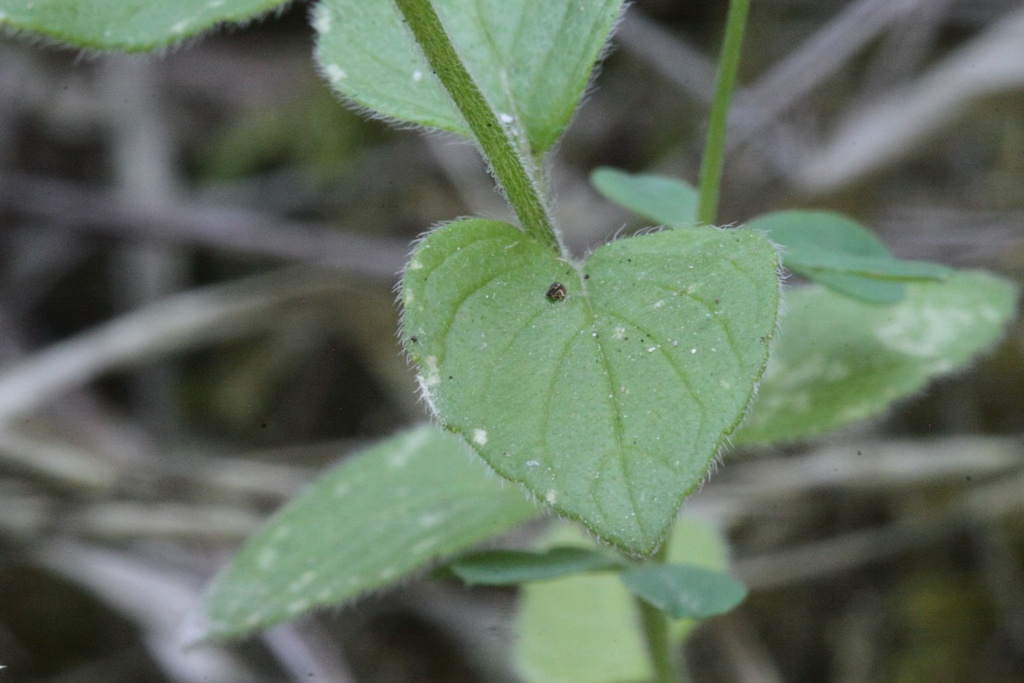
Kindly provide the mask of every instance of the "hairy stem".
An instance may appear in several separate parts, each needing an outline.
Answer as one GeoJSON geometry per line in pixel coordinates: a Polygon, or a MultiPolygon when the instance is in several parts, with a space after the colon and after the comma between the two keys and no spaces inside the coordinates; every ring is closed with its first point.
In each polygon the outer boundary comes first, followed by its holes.
{"type": "Polygon", "coordinates": [[[718,68],[715,93],[709,120],[705,150],[700,171],[698,221],[711,226],[716,223],[724,158],[728,111],[735,84],[750,0],[731,0],[727,20],[724,40],[718,68]]]}
{"type": "Polygon", "coordinates": [[[488,102],[457,53],[432,5],[430,0],[394,0],[432,69],[453,100],[479,144],[496,179],[517,216],[524,231],[557,251],[562,250],[540,186],[540,175],[529,155],[520,153],[512,126],[513,122],[503,122],[498,114],[488,102]]]}

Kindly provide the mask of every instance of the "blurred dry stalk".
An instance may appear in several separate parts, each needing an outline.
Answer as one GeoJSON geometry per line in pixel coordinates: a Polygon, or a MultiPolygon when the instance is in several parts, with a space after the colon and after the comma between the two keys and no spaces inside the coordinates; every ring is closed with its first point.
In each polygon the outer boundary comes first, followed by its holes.
{"type": "MultiPolygon", "coordinates": [[[[42,654],[23,641],[25,613],[16,597],[26,570],[62,576],[131,621],[155,666],[147,681],[386,680],[354,663],[376,616],[408,611],[460,642],[477,680],[511,680],[501,661],[508,596],[466,594],[448,585],[415,585],[321,622],[272,630],[250,647],[211,647],[184,655],[174,630],[212,572],[261,520],[323,466],[366,438],[422,416],[395,341],[390,289],[416,231],[457,214],[504,211],[468,147],[377,130],[337,167],[347,184],[327,189],[305,180],[298,199],[290,168],[220,184],[217,196],[189,164],[227,123],[301,97],[312,82],[307,36],[263,31],[207,39],[163,58],[76,60],[14,42],[0,43],[0,218],[4,223],[0,307],[0,587],[0,663],[37,670],[36,680],[118,680],[117,656],[98,649],[85,661],[42,654]],[[332,395],[335,385],[354,402],[333,410],[364,415],[357,427],[311,418],[317,397],[332,395]],[[127,379],[124,392],[103,384],[112,375],[127,379]],[[217,395],[239,404],[217,409],[217,395]],[[202,350],[212,366],[191,359],[202,350]]],[[[827,2],[755,3],[747,86],[736,108],[724,209],[735,216],[814,200],[873,222],[900,254],[1024,276],[1024,17],[1016,0],[859,0],[827,2]]],[[[731,532],[740,573],[767,600],[781,590],[812,604],[822,582],[837,582],[852,600],[815,615],[844,635],[835,642],[809,633],[799,644],[832,663],[800,680],[873,681],[894,675],[878,609],[901,573],[921,570],[919,556],[957,556],[980,580],[994,609],[985,680],[1006,681],[1024,660],[1023,487],[1024,342],[1019,327],[992,371],[934,391],[941,404],[841,436],[840,441],[794,451],[741,455],[687,506],[731,532]],[[930,422],[932,439],[910,438],[916,418],[930,422]]],[[[553,163],[561,220],[577,250],[604,240],[626,219],[595,199],[584,178],[591,165],[611,162],[693,176],[701,129],[678,113],[707,103],[714,56],[696,45],[716,45],[718,24],[674,25],[671,5],[638,2],[623,21],[616,53],[553,163]],[[654,131],[657,146],[628,146],[654,131]],[[636,74],[652,80],[638,96],[636,74]]],[[[786,647],[755,605],[705,629],[695,646],[695,662],[708,649],[723,663],[700,680],[797,680],[786,647]]],[[[393,680],[428,680],[393,665],[393,680]]],[[[89,614],[68,615],[89,630],[89,614]]],[[[450,672],[430,680],[465,680],[450,672]]]]}

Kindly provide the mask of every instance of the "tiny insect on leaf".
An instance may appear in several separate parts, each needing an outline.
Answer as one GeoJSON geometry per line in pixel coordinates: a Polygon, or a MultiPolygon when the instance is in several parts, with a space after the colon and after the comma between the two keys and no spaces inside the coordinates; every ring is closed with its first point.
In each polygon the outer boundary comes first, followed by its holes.
{"type": "Polygon", "coordinates": [[[566,288],[561,282],[553,282],[548,289],[546,293],[547,298],[552,301],[562,301],[566,299],[568,293],[566,288]]]}

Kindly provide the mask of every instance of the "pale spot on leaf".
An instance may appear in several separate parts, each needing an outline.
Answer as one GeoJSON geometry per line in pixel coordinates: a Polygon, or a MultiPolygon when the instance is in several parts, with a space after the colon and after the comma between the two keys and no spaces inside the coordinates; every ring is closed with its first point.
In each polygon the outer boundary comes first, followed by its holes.
{"type": "Polygon", "coordinates": [[[442,513],[429,513],[421,516],[419,520],[419,525],[425,529],[427,529],[434,527],[441,523],[447,517],[442,513]]]}
{"type": "Polygon", "coordinates": [[[278,553],[273,547],[265,547],[259,554],[257,558],[257,564],[260,569],[265,571],[271,569],[276,564],[278,557],[278,553]]]}
{"type": "Polygon", "coordinates": [[[327,33],[331,28],[333,21],[333,15],[327,11],[318,11],[316,14],[313,24],[315,30],[321,35],[327,33]]]}
{"type": "Polygon", "coordinates": [[[325,72],[328,78],[332,83],[336,84],[348,78],[347,74],[338,64],[330,64],[325,67],[325,72]]]}

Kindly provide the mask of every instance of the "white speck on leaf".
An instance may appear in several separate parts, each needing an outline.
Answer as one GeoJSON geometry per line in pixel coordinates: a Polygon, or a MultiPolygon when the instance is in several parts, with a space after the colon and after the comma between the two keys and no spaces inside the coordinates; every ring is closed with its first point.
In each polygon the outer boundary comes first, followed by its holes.
{"type": "Polygon", "coordinates": [[[330,64],[325,67],[325,72],[329,80],[330,81],[335,84],[339,83],[347,78],[347,74],[338,64],[330,64]]]}
{"type": "Polygon", "coordinates": [[[421,446],[427,437],[427,432],[423,431],[415,434],[403,443],[400,449],[392,453],[388,457],[388,464],[393,468],[401,468],[405,466],[411,457],[421,446]]]}
{"type": "Polygon", "coordinates": [[[271,547],[265,547],[259,554],[257,558],[257,565],[259,569],[265,571],[271,569],[276,563],[278,556],[277,550],[271,547]]]}
{"type": "Polygon", "coordinates": [[[399,469],[404,468],[408,461],[410,455],[409,451],[402,451],[390,454],[387,460],[390,467],[394,469],[399,469]]]}
{"type": "Polygon", "coordinates": [[[424,362],[423,372],[421,375],[423,383],[427,389],[437,386],[440,382],[440,375],[436,356],[428,356],[424,362]]]}
{"type": "Polygon", "coordinates": [[[965,330],[975,324],[976,317],[971,310],[927,306],[919,308],[901,307],[891,320],[876,329],[875,334],[876,339],[888,348],[910,356],[927,358],[937,356],[965,330]]]}
{"type": "Polygon", "coordinates": [[[419,519],[419,523],[422,528],[427,529],[435,527],[444,521],[446,517],[443,513],[435,512],[433,513],[429,513],[422,515],[419,519]]]}
{"type": "Polygon", "coordinates": [[[486,430],[480,429],[475,429],[473,435],[473,442],[480,446],[485,446],[488,440],[488,435],[486,430]]]}
{"type": "Polygon", "coordinates": [[[327,11],[318,11],[313,22],[314,29],[321,35],[326,34],[331,29],[333,21],[333,17],[331,13],[327,11]]]}

